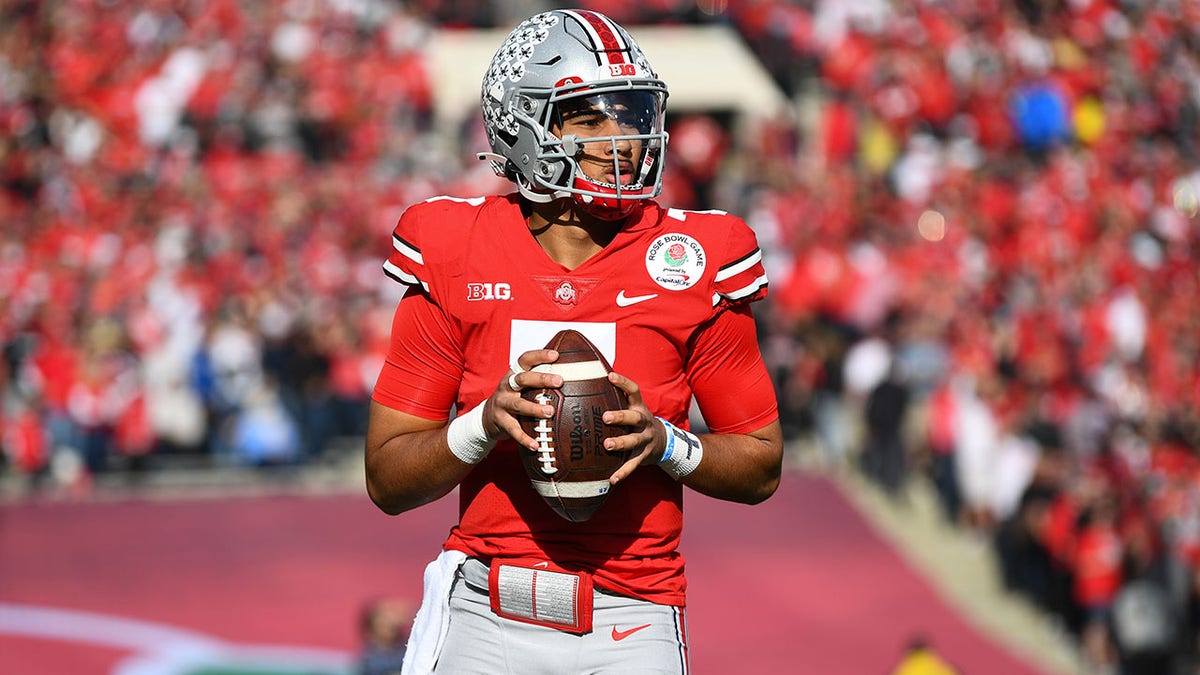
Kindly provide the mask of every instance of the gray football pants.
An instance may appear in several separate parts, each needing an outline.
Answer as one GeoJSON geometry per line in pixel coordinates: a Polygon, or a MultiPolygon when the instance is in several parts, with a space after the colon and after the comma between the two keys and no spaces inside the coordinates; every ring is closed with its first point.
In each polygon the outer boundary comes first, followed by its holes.
{"type": "Polygon", "coordinates": [[[491,611],[488,592],[488,566],[477,559],[469,558],[459,570],[450,596],[448,632],[434,672],[441,674],[532,675],[540,673],[551,675],[597,674],[601,673],[685,675],[689,672],[685,609],[660,605],[599,590],[594,590],[593,631],[580,635],[500,617],[491,611]]]}

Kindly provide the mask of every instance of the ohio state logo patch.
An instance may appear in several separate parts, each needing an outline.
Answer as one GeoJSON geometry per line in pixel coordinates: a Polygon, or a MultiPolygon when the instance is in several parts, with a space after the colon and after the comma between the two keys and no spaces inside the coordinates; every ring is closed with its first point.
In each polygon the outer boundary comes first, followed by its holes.
{"type": "Polygon", "coordinates": [[[536,276],[531,278],[542,288],[554,305],[565,311],[572,311],[594,287],[599,283],[599,279],[583,278],[577,278],[569,279],[561,277],[547,276],[536,276]]]}
{"type": "Polygon", "coordinates": [[[684,290],[693,286],[698,282],[706,267],[706,256],[703,248],[698,241],[688,235],[677,233],[670,233],[659,237],[652,242],[647,251],[645,260],[647,271],[653,280],[663,288],[675,291],[684,290]]]}
{"type": "Polygon", "coordinates": [[[563,281],[556,290],[554,298],[557,303],[564,304],[575,304],[577,300],[577,292],[574,286],[568,281],[563,281]]]}

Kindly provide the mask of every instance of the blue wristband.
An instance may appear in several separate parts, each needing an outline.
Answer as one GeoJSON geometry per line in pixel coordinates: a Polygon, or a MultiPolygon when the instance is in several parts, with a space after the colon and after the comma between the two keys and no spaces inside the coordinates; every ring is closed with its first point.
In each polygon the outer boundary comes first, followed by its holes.
{"type": "Polygon", "coordinates": [[[699,438],[695,434],[679,428],[662,418],[658,417],[668,435],[667,445],[659,462],[660,467],[676,480],[685,477],[694,471],[700,463],[703,455],[703,446],[699,438]],[[680,447],[676,453],[677,442],[680,447]]]}
{"type": "Polygon", "coordinates": [[[662,456],[658,463],[662,464],[668,461],[672,455],[674,450],[675,442],[674,426],[666,420],[660,417],[656,417],[664,426],[668,440],[662,456]]]}

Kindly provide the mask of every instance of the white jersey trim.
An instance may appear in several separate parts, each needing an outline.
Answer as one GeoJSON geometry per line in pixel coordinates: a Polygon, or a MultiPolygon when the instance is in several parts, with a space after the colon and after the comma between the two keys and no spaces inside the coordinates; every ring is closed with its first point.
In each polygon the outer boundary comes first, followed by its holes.
{"type": "Polygon", "coordinates": [[[713,297],[713,305],[716,306],[722,298],[731,301],[736,301],[752,295],[768,285],[768,279],[765,274],[760,276],[750,284],[740,289],[726,293],[715,293],[713,297]]]}
{"type": "Polygon", "coordinates": [[[429,285],[415,276],[407,273],[389,261],[383,262],[383,270],[387,275],[400,283],[410,286],[422,288],[427,294],[429,291],[429,285]]]}
{"type": "Polygon", "coordinates": [[[420,251],[410,245],[394,233],[393,238],[393,245],[395,250],[404,256],[408,258],[417,264],[424,265],[423,257],[420,251]]]}
{"type": "Polygon", "coordinates": [[[762,260],[762,256],[761,249],[756,249],[750,254],[741,260],[719,270],[715,277],[715,282],[721,282],[751,268],[762,260]]]}

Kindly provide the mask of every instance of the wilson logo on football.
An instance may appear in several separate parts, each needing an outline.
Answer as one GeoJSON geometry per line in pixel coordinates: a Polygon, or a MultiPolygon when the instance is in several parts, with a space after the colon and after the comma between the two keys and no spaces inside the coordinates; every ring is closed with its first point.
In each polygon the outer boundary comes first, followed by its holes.
{"type": "Polygon", "coordinates": [[[508,283],[502,282],[485,282],[481,283],[467,283],[467,301],[511,300],[511,287],[508,283]]]}

